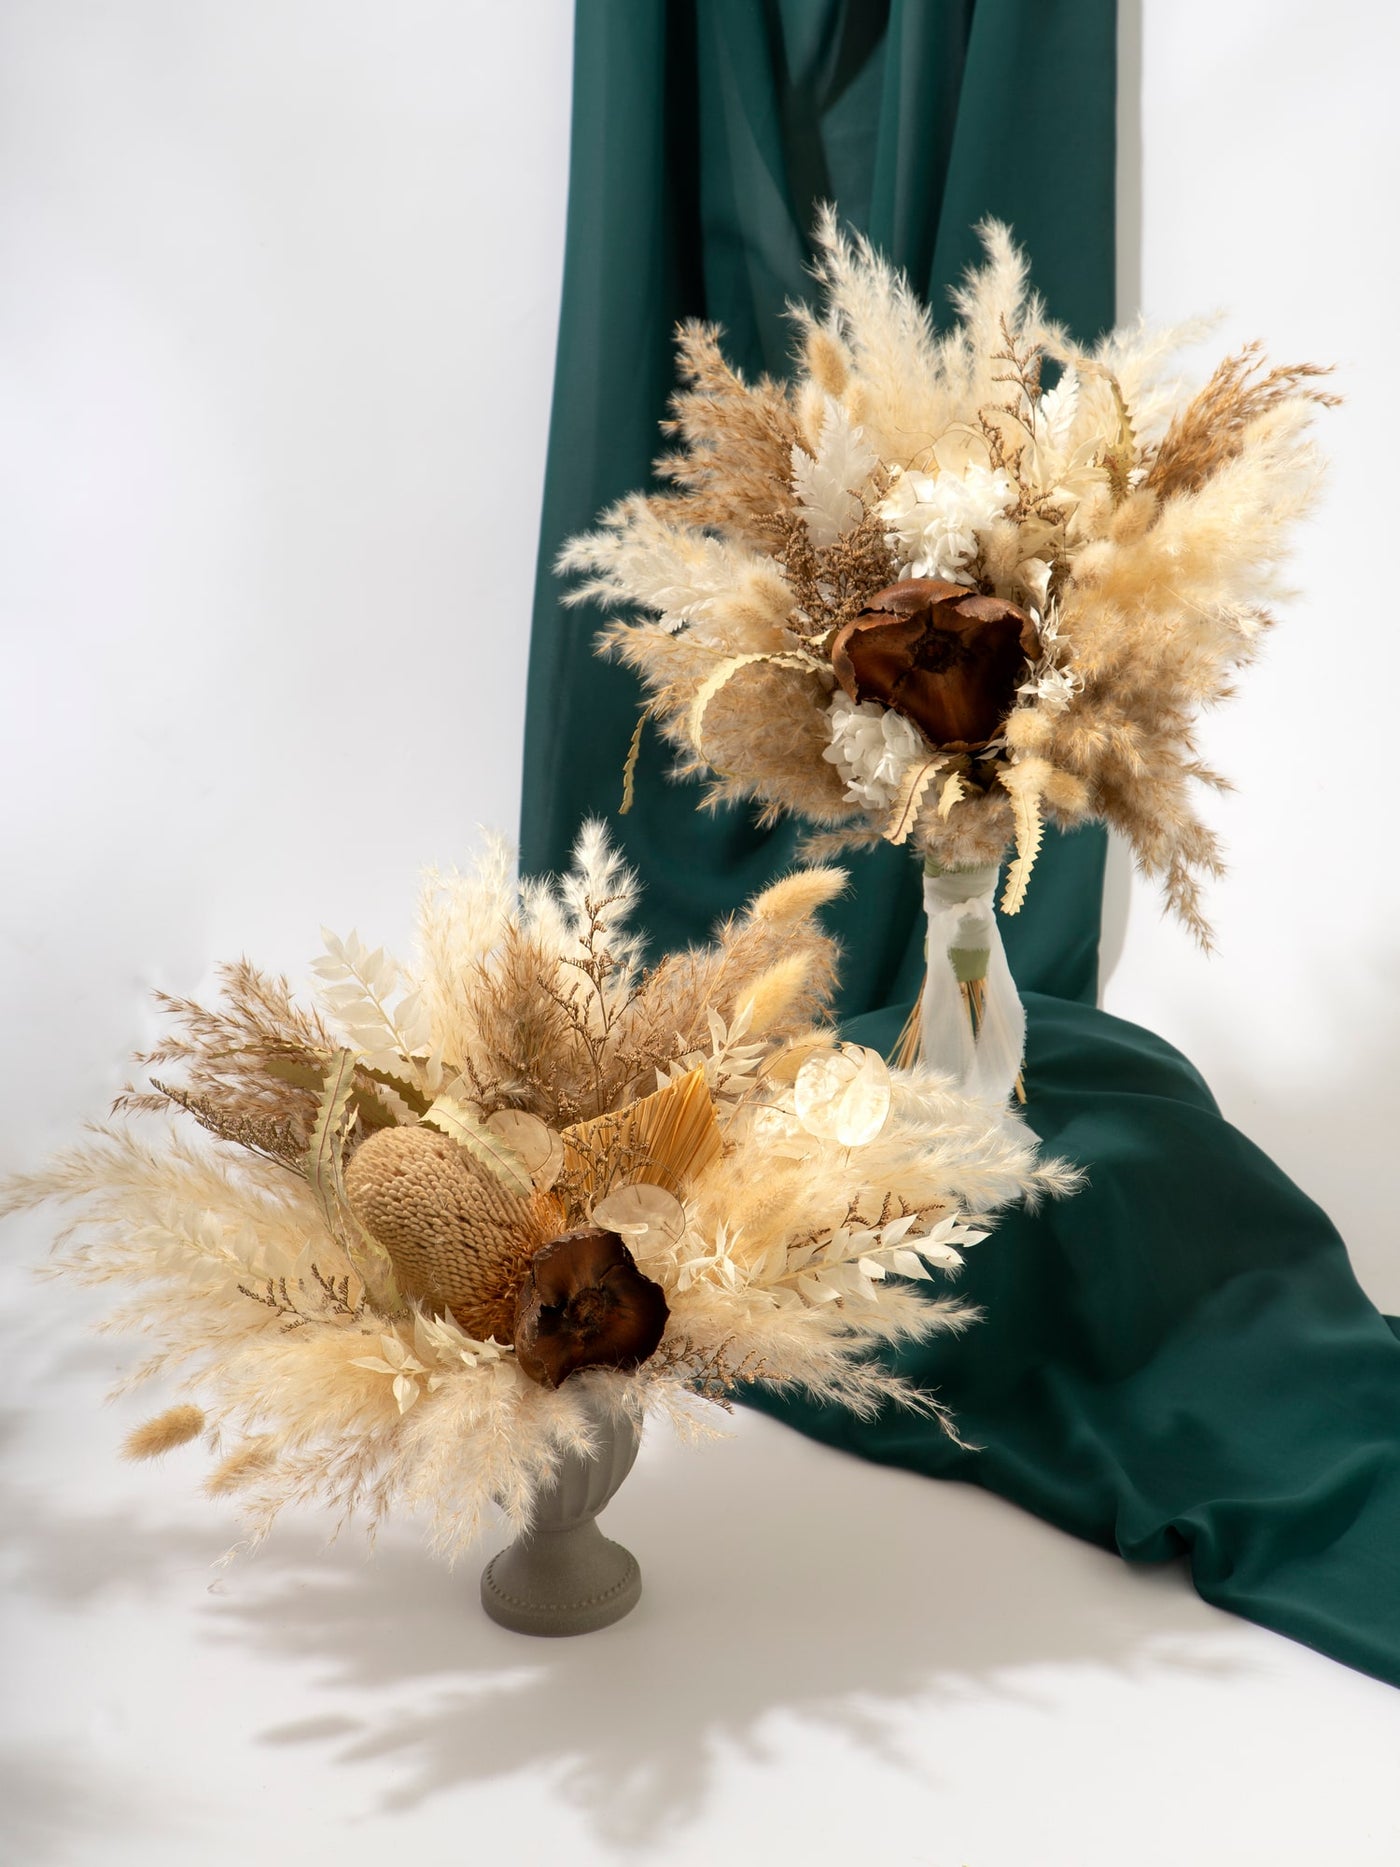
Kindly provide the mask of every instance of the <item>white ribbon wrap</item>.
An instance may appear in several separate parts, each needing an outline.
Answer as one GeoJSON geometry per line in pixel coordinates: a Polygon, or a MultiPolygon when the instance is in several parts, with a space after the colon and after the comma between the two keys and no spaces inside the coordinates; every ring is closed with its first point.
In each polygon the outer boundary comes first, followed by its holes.
{"type": "Polygon", "coordinates": [[[924,1061],[951,1074],[966,1093],[1001,1103],[1011,1096],[1021,1067],[1025,1035],[1025,1013],[1009,968],[995,915],[996,865],[924,874],[924,898],[928,929],[926,978],[921,1007],[921,1048],[924,1061]],[[985,996],[982,1021],[974,1035],[951,955],[952,949],[986,951],[985,996]]]}

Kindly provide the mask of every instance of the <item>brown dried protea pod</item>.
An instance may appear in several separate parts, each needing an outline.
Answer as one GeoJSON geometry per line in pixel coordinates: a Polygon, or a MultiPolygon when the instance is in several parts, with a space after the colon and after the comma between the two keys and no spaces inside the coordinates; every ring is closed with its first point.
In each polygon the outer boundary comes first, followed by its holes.
{"type": "Polygon", "coordinates": [[[977,751],[998,735],[1013,706],[1026,662],[1039,652],[1035,621],[1016,605],[941,580],[909,578],[872,595],[859,615],[839,631],[832,645],[832,667],[844,691],[855,701],[872,699],[907,717],[935,747],[955,751],[977,751]]]}
{"type": "Polygon", "coordinates": [[[556,1388],[573,1373],[588,1366],[630,1370],[647,1360],[659,1345],[669,1313],[663,1288],[640,1272],[630,1252],[617,1232],[585,1227],[552,1239],[535,1254],[519,1291],[514,1322],[515,1347],[522,1371],[542,1385],[556,1388]]]}
{"type": "Polygon", "coordinates": [[[511,1341],[516,1294],[531,1256],[552,1233],[534,1202],[511,1193],[468,1156],[451,1138],[426,1126],[405,1126],[378,1130],[359,1146],[345,1169],[346,1194],[358,1219],[389,1253],[401,1290],[432,1307],[449,1309],[460,1326],[476,1340],[511,1341]]]}

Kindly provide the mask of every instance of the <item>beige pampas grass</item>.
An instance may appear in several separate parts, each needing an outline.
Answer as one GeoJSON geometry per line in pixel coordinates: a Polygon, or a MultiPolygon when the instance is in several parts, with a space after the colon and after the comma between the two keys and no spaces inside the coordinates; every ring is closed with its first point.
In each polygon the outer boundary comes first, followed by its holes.
{"type": "Polygon", "coordinates": [[[698,1397],[722,1401],[738,1379],[804,1391],[866,1412],[891,1403],[942,1419],[937,1401],[897,1378],[877,1352],[969,1321],[965,1307],[941,1288],[996,1208],[1071,1185],[1017,1122],[953,1094],[930,1072],[889,1073],[877,1057],[841,1045],[825,1020],[836,953],[817,916],[845,882],[839,871],[802,871],[776,882],[703,946],[646,967],[632,920],[637,884],[597,825],[585,827],[568,875],[515,888],[495,847],[475,877],[435,874],[425,881],[417,963],[403,963],[354,935],[327,935],[315,1012],[246,964],[225,973],[231,1003],[214,1009],[167,1000],[176,1033],[154,1052],[163,1087],[130,1091],[123,1120],[0,1191],[0,1210],[55,1200],[71,1208],[54,1267],[81,1282],[125,1287],[107,1323],[151,1340],[127,1384],[175,1372],[203,1404],[171,1407],[130,1435],[127,1455],[151,1458],[206,1431],[223,1452],[205,1489],[235,1504],[255,1538],[290,1504],[325,1503],[371,1530],[396,1507],[422,1513],[434,1548],[455,1555],[496,1508],[519,1530],[565,1449],[587,1447],[592,1408],[680,1415],[698,1397]],[[551,1390],[526,1377],[513,1347],[515,1300],[535,1254],[618,1196],[636,1269],[665,1293],[661,1344],[636,1369],[584,1368],[551,1390]]]}
{"type": "Polygon", "coordinates": [[[1175,351],[1203,330],[1122,329],[1086,352],[1046,318],[1007,228],[985,224],[986,263],[953,294],[956,322],[941,334],[902,276],[825,211],[817,227],[819,305],[794,310],[798,345],[792,382],[750,384],[724,361],[717,330],[688,325],[679,335],[680,388],[667,429],[677,447],[659,463],[673,490],[621,501],[559,555],[560,572],[580,578],[568,600],[598,602],[610,615],[599,642],[642,679],[647,714],[675,749],[678,772],[708,778],[707,803],[749,799],[765,823],[788,811],[816,826],[809,854],[888,838],[950,867],[996,863],[1013,843],[1017,858],[1003,906],[1015,912],[1031,879],[1038,825],[1103,820],[1120,830],[1188,927],[1208,942],[1200,884],[1221,872],[1220,850],[1195,805],[1199,788],[1219,781],[1200,761],[1194,735],[1201,711],[1228,696],[1284,593],[1279,571],[1321,480],[1311,418],[1332,402],[1315,364],[1270,366],[1257,343],[1224,360],[1198,393],[1184,394],[1168,373],[1175,351]],[[942,750],[901,715],[890,734],[878,698],[847,707],[831,662],[836,633],[887,585],[913,578],[948,580],[1015,606],[1033,618],[1039,647],[1002,703],[1000,732],[983,751],[942,750]]]}

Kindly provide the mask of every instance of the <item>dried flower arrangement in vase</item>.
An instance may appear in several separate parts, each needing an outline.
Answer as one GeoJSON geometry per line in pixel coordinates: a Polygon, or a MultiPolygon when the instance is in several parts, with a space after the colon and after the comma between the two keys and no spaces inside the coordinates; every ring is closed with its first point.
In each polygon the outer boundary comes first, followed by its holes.
{"type": "Polygon", "coordinates": [[[1223,782],[1199,760],[1193,736],[1199,710],[1224,696],[1268,624],[1291,528],[1310,506],[1320,474],[1308,424],[1321,403],[1314,365],[1267,369],[1256,345],[1226,359],[1193,397],[1162,375],[1170,356],[1204,328],[1118,330],[1087,352],[1045,317],[1006,228],[984,225],[987,264],[953,294],[958,320],[941,336],[904,278],[824,213],[816,233],[823,306],[793,310],[800,340],[792,383],[747,382],[725,360],[716,328],[689,324],[678,334],[683,386],[665,429],[678,446],[656,464],[670,489],[626,498],[561,553],[559,570],[585,576],[569,599],[622,607],[601,642],[640,674],[648,693],[623,788],[626,809],[643,721],[651,716],[679,752],[678,771],[711,775],[707,802],[755,799],[767,822],[788,811],[821,827],[805,846],[813,858],[885,838],[922,858],[929,923],[927,984],[908,1039],[970,1089],[1004,1098],[1018,1071],[1025,1026],[993,914],[998,868],[1011,850],[1001,910],[1020,910],[1046,821],[1066,828],[1093,818],[1119,829],[1180,917],[1208,945],[1199,878],[1222,872],[1216,838],[1195,812],[1190,788],[1223,782]]]}
{"type": "Polygon", "coordinates": [[[517,888],[498,848],[473,877],[430,872],[422,894],[416,967],[329,935],[314,1009],[244,960],[225,968],[222,1005],[162,999],[173,1026],[118,1106],[125,1118],[4,1192],[9,1208],[50,1199],[78,1203],[57,1267],[83,1281],[138,1286],[108,1324],[155,1334],[160,1345],[132,1380],[179,1370],[186,1397],[131,1436],[136,1456],[206,1434],[217,1459],[207,1488],[239,1499],[255,1538],[289,1502],[321,1500],[375,1524],[397,1503],[426,1514],[434,1547],[451,1558],[472,1541],[492,1503],[521,1540],[483,1578],[483,1601],[498,1620],[538,1632],[577,1632],[625,1613],[639,1588],[635,1562],[592,1529],[592,1519],[626,1471],[648,1407],[690,1420],[695,1396],[720,1401],[738,1380],[802,1389],[865,1414],[889,1400],[943,1419],[938,1403],[867,1357],[872,1348],[962,1325],[968,1314],[954,1296],[929,1293],[1000,1205],[1071,1186],[1068,1169],[1036,1158],[1033,1136],[921,1069],[891,1072],[876,1054],[841,1043],[823,1019],[835,953],[816,916],[845,880],[835,869],[801,870],[770,887],[703,947],[644,966],[631,915],[637,884],[595,824],[581,834],[571,874],[517,888]]]}

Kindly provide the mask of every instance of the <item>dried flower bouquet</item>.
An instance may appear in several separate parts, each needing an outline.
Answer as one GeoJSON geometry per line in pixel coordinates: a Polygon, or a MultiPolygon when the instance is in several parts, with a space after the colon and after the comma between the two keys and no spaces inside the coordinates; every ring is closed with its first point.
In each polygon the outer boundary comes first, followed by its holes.
{"type": "Polygon", "coordinates": [[[1223,783],[1198,757],[1193,731],[1199,710],[1230,694],[1232,671],[1252,658],[1269,618],[1291,529],[1312,503],[1320,468],[1309,434],[1323,372],[1311,365],[1266,368],[1256,345],[1226,359],[1194,396],[1163,376],[1171,355],[1202,328],[1117,330],[1088,352],[1045,318],[1006,228],[985,225],[986,265],[953,294],[958,321],[941,337],[905,279],[826,214],[817,231],[822,305],[793,311],[801,341],[792,383],[747,382],[724,359],[717,329],[690,324],[679,335],[682,387],[666,430],[678,445],[657,464],[671,490],[626,498],[560,554],[560,570],[585,576],[569,600],[622,606],[602,642],[642,676],[648,714],[679,751],[678,771],[711,774],[708,802],[756,799],[766,821],[791,811],[819,827],[808,853],[884,839],[919,851],[930,879],[930,917],[942,919],[929,959],[951,948],[964,987],[988,978],[973,948],[1000,946],[990,908],[1002,855],[1013,848],[1001,907],[1020,909],[1046,821],[1065,827],[1096,818],[1120,830],[1186,924],[1208,945],[1199,882],[1222,871],[1217,840],[1196,812],[1192,787],[1223,783]]]}
{"type": "Polygon", "coordinates": [[[963,1325],[966,1307],[926,1287],[982,1235],[982,1217],[1009,1201],[1068,1188],[1068,1171],[1035,1158],[1033,1137],[926,1071],[890,1072],[875,1054],[842,1044],[822,1020],[836,955],[815,917],[845,879],[834,869],[800,870],[760,894],[714,941],[646,967],[629,920],[637,885],[596,824],[581,834],[571,874],[517,890],[498,848],[474,877],[429,873],[421,899],[418,962],[412,971],[357,940],[327,937],[315,1009],[243,960],[224,969],[221,1006],[163,998],[172,1029],[118,1105],[125,1116],[38,1174],[10,1183],[4,1203],[77,1202],[58,1265],[83,1281],[137,1286],[107,1325],[152,1334],[158,1346],[132,1379],[181,1370],[185,1398],[135,1432],[127,1449],[150,1455],[206,1432],[217,1459],[207,1488],[239,1497],[255,1536],[290,1502],[316,1499],[375,1523],[397,1502],[424,1512],[435,1548],[452,1556],[470,1541],[493,1499],[518,1531],[567,1451],[588,1449],[598,1418],[662,1407],[686,1420],[690,1396],[720,1399],[737,1379],[801,1388],[864,1412],[891,1400],[942,1417],[937,1405],[867,1358],[871,1348],[963,1325]]]}

